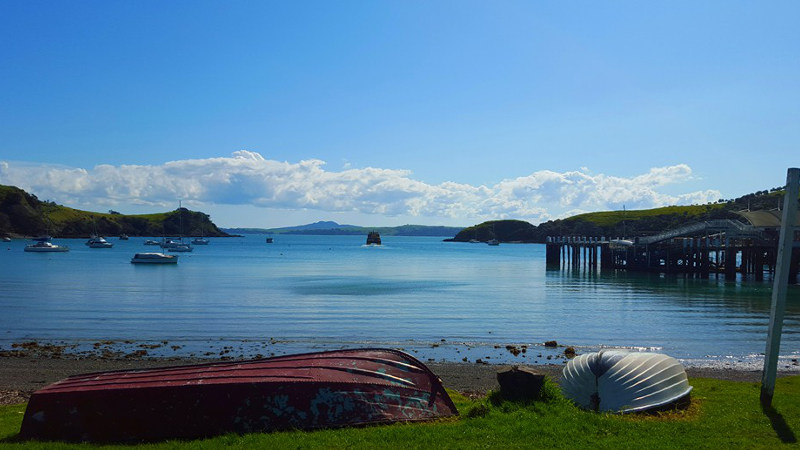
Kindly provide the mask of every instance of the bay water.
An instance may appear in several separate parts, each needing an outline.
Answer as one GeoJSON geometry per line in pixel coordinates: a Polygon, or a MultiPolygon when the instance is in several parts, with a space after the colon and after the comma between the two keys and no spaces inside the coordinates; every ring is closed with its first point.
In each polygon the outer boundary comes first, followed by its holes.
{"type": "MultiPolygon", "coordinates": [[[[86,248],[84,239],[54,239],[55,244],[71,246],[68,253],[25,253],[23,239],[0,245],[0,350],[12,351],[24,343],[53,344],[75,354],[246,358],[350,347],[398,347],[423,360],[527,364],[563,363],[566,345],[581,353],[609,348],[657,351],[677,358],[687,365],[760,369],[763,362],[771,298],[772,282],[730,281],[715,277],[697,279],[683,276],[546,268],[544,245],[446,243],[441,238],[383,236],[383,246],[365,246],[365,236],[318,236],[274,235],[274,243],[267,243],[264,234],[232,238],[212,238],[209,246],[196,246],[192,253],[180,253],[178,265],[142,265],[129,263],[134,253],[161,250],[144,245],[144,238],[112,239],[113,249],[86,248]],[[546,341],[557,341],[558,347],[544,346],[546,341]]],[[[778,369],[800,372],[800,286],[790,286],[778,369]]]]}

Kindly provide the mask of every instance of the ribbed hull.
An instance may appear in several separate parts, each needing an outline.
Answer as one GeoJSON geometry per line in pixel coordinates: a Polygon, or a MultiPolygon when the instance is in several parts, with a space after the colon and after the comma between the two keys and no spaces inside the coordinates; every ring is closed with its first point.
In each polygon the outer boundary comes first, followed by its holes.
{"type": "Polygon", "coordinates": [[[403,352],[380,349],[363,349],[305,354],[242,362],[219,363],[148,370],[97,373],[71,377],[46,387],[33,394],[26,410],[20,435],[26,438],[54,440],[108,442],[194,438],[232,432],[259,432],[286,429],[307,429],[430,419],[459,414],[436,376],[420,362],[403,352]]]}
{"type": "Polygon", "coordinates": [[[600,411],[632,412],[659,408],[676,402],[687,396],[692,389],[683,366],[675,359],[666,355],[653,353],[616,351],[603,351],[581,355],[571,360],[564,369],[561,384],[564,395],[583,408],[600,411]]]}

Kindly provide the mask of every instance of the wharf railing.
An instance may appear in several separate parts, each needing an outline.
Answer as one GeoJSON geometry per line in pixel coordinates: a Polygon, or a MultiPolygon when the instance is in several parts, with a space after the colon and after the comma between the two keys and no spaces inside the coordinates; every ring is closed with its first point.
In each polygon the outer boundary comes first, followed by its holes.
{"type": "Polygon", "coordinates": [[[738,236],[744,236],[759,237],[763,234],[753,227],[732,219],[717,219],[692,224],[655,235],[638,238],[637,243],[646,245],[660,242],[678,237],[694,235],[703,232],[707,234],[712,231],[725,232],[729,237],[738,236]]]}

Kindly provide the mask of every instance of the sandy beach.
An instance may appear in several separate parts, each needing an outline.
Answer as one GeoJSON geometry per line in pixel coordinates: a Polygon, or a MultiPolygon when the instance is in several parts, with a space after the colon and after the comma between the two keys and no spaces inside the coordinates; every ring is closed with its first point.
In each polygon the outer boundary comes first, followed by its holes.
{"type": "MultiPolygon", "coordinates": [[[[208,359],[162,358],[142,358],[106,359],[98,357],[82,358],[65,357],[55,358],[22,356],[24,357],[0,357],[0,404],[15,404],[25,402],[35,390],[72,375],[103,371],[139,369],[202,363],[215,361],[208,359]]],[[[426,365],[441,378],[445,387],[464,393],[484,394],[497,387],[496,372],[508,365],[498,365],[474,363],[429,362],[426,365]]],[[[690,378],[696,377],[721,379],[737,381],[761,382],[761,371],[720,368],[697,368],[687,367],[687,373],[690,378]]],[[[563,364],[529,366],[557,381],[560,379],[563,364]]],[[[779,372],[779,376],[797,374],[792,372],[779,372]]]]}

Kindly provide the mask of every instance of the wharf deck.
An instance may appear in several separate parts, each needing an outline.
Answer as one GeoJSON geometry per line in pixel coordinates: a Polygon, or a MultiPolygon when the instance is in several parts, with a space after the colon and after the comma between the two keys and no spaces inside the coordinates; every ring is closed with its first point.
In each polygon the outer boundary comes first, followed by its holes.
{"type": "MultiPolygon", "coordinates": [[[[561,236],[547,238],[546,260],[549,267],[568,267],[595,270],[620,269],[643,272],[675,273],[706,277],[713,273],[724,274],[725,278],[733,279],[739,274],[742,278],[760,281],[766,276],[774,276],[777,257],[778,238],[776,230],[753,227],[733,220],[716,220],[693,224],[653,236],[641,237],[629,240],[623,239],[610,239],[605,237],[561,236]]],[[[800,233],[796,232],[789,276],[790,283],[796,282],[800,263],[800,233]]]]}

